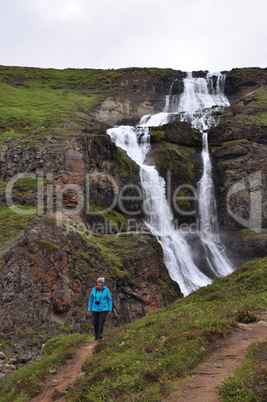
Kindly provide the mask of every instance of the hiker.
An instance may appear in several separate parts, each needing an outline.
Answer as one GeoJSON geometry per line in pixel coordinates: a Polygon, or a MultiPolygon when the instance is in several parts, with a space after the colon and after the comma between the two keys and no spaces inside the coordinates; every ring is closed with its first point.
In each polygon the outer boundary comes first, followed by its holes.
{"type": "Polygon", "coordinates": [[[91,316],[92,313],[95,333],[95,341],[101,342],[103,338],[102,337],[105,319],[107,314],[111,314],[112,310],[112,300],[110,292],[106,285],[104,287],[105,280],[104,276],[97,279],[97,285],[93,288],[89,299],[87,315],[91,316]]]}

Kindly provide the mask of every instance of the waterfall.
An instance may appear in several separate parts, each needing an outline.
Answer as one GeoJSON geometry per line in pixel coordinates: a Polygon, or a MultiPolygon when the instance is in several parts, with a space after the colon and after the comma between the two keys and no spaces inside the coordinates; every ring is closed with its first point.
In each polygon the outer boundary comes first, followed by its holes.
{"type": "MultiPolygon", "coordinates": [[[[143,206],[146,218],[146,224],[152,234],[156,236],[162,247],[166,266],[172,279],[178,283],[182,292],[185,296],[198,288],[211,283],[211,279],[202,272],[193,261],[192,252],[188,243],[185,238],[185,234],[175,228],[173,224],[173,215],[166,198],[165,190],[166,184],[164,179],[160,177],[155,167],[146,165],[145,158],[150,149],[149,132],[149,127],[163,125],[172,120],[174,115],[184,121],[190,121],[193,127],[198,128],[203,132],[212,125],[217,123],[210,109],[216,106],[227,106],[229,103],[222,90],[224,77],[220,74],[208,74],[206,78],[193,78],[190,72],[184,80],[184,91],[179,101],[176,96],[171,94],[172,88],[166,97],[165,106],[163,112],[153,115],[143,116],[136,127],[126,126],[119,126],[109,129],[107,133],[115,144],[126,151],[129,157],[133,159],[140,167],[140,177],[144,199],[143,206]]],[[[211,165],[209,156],[207,136],[204,132],[202,157],[203,161],[203,175],[198,187],[199,201],[200,227],[199,237],[205,249],[207,264],[215,276],[223,276],[231,272],[232,268],[225,254],[219,239],[217,228],[216,209],[211,172],[211,165]]]]}
{"type": "Polygon", "coordinates": [[[203,172],[202,177],[198,184],[198,197],[199,209],[200,229],[199,236],[204,247],[207,262],[211,271],[216,276],[225,276],[233,271],[233,267],[226,254],[225,249],[220,240],[218,229],[216,201],[212,176],[212,168],[208,146],[208,136],[206,130],[218,123],[214,113],[218,108],[230,105],[228,100],[224,93],[224,87],[225,75],[219,73],[207,74],[207,78],[193,78],[192,73],[188,73],[184,81],[184,91],[181,97],[178,111],[181,115],[181,119],[190,122],[192,126],[198,129],[203,133],[202,146],[202,150],[203,172]]]}

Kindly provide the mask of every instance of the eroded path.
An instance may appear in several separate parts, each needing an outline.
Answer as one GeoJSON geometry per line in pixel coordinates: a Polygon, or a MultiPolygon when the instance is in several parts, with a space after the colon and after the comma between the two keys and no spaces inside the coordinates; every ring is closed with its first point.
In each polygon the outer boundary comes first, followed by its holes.
{"type": "Polygon", "coordinates": [[[65,401],[64,395],[63,397],[61,393],[73,383],[78,377],[82,375],[81,368],[87,357],[92,357],[93,349],[98,342],[90,342],[78,350],[76,355],[71,359],[69,360],[67,364],[62,367],[57,374],[49,377],[46,381],[42,390],[39,395],[30,400],[35,402],[40,401],[44,402],[59,401],[65,401]]]}
{"type": "Polygon", "coordinates": [[[168,400],[174,402],[174,401],[185,402],[193,401],[200,402],[218,402],[217,388],[228,375],[233,375],[235,369],[242,364],[245,358],[246,349],[252,342],[263,341],[267,338],[267,324],[265,320],[248,324],[240,324],[234,334],[218,343],[218,347],[215,352],[208,361],[199,364],[191,375],[190,378],[183,381],[178,391],[172,394],[168,400]]]}
{"type": "MultiPolygon", "coordinates": [[[[233,375],[235,369],[242,364],[245,358],[246,349],[252,342],[263,341],[267,338],[267,322],[263,320],[258,322],[247,324],[240,324],[234,334],[218,342],[215,351],[208,361],[199,364],[189,379],[184,380],[179,389],[173,393],[166,401],[191,402],[189,401],[204,402],[218,402],[217,388],[227,376],[233,375]]],[[[59,401],[65,401],[62,392],[72,384],[72,382],[82,375],[81,368],[86,358],[92,355],[96,342],[92,342],[83,346],[71,360],[55,375],[49,377],[46,381],[42,390],[38,396],[30,400],[35,402],[40,401],[44,402],[59,401]]]]}

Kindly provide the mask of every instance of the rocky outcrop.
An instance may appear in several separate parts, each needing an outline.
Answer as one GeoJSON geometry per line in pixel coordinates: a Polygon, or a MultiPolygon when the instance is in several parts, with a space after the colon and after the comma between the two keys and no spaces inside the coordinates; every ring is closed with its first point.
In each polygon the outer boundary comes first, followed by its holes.
{"type": "Polygon", "coordinates": [[[161,247],[154,237],[148,234],[134,234],[128,233],[117,236],[108,235],[95,237],[85,230],[83,236],[75,230],[56,225],[55,220],[47,218],[38,218],[27,229],[19,241],[4,255],[0,270],[0,336],[6,335],[16,337],[19,333],[32,332],[45,327],[50,337],[65,331],[86,331],[92,328],[91,322],[86,316],[88,298],[98,276],[105,276],[113,298],[113,315],[108,325],[117,325],[134,320],[152,309],[162,307],[181,296],[178,285],[171,280],[164,264],[161,247]]]}
{"type": "MultiPolygon", "coordinates": [[[[30,193],[25,181],[21,184],[17,175],[21,173],[24,178],[30,176],[44,178],[42,196],[45,209],[49,214],[57,212],[59,206],[71,214],[71,210],[80,205],[78,214],[90,227],[92,218],[90,211],[94,211],[93,205],[103,209],[107,207],[116,210],[120,213],[137,216],[142,214],[142,197],[134,186],[140,188],[139,167],[127,155],[124,151],[116,147],[104,130],[96,129],[92,131],[81,132],[74,138],[69,138],[63,141],[57,137],[50,137],[40,143],[40,147],[34,146],[24,146],[24,142],[6,141],[0,152],[0,178],[7,181],[16,178],[12,190],[12,201],[29,205],[36,204],[38,196],[37,191],[37,183],[30,193]],[[24,192],[23,185],[26,186],[24,192]],[[124,201],[119,202],[120,198],[124,201]]],[[[0,203],[5,206],[5,194],[0,188],[0,203]]],[[[96,216],[92,221],[96,222],[96,216]]]]}
{"type": "Polygon", "coordinates": [[[238,230],[223,232],[221,232],[221,239],[223,243],[226,247],[228,256],[234,264],[235,267],[240,267],[246,262],[253,260],[255,258],[260,258],[266,256],[267,244],[267,229],[242,229],[238,230]]]}
{"type": "Polygon", "coordinates": [[[172,210],[177,225],[196,222],[197,216],[197,184],[201,177],[202,171],[201,146],[202,142],[202,134],[197,130],[192,128],[189,123],[180,121],[177,119],[170,123],[159,127],[152,128],[150,133],[151,143],[151,151],[147,154],[146,163],[155,165],[161,177],[165,178],[166,188],[166,195],[172,210]]]}
{"type": "Polygon", "coordinates": [[[163,110],[165,103],[166,96],[172,88],[171,94],[180,95],[183,91],[183,78],[187,75],[179,70],[165,69],[167,70],[131,68],[124,71],[126,73],[117,78],[116,83],[120,89],[119,92],[107,97],[102,103],[92,114],[98,120],[113,125],[124,121],[128,118],[134,118],[138,121],[140,117],[144,115],[157,113],[163,110]]]}
{"type": "Polygon", "coordinates": [[[256,89],[267,84],[267,68],[236,68],[226,72],[225,92],[227,96],[230,100],[233,103],[237,102],[241,96],[245,95],[247,92],[251,92],[252,89],[256,89]]]}
{"type": "Polygon", "coordinates": [[[161,177],[165,178],[166,188],[166,195],[173,213],[177,227],[184,223],[191,223],[196,221],[197,217],[197,184],[201,177],[202,166],[201,155],[201,149],[191,147],[187,147],[163,141],[162,143],[153,145],[151,150],[147,156],[147,162],[155,165],[161,177]]]}
{"type": "Polygon", "coordinates": [[[267,144],[267,124],[265,114],[267,111],[266,105],[267,91],[266,87],[259,87],[261,88],[251,90],[236,103],[228,108],[225,108],[223,117],[218,125],[209,130],[209,144],[212,146],[217,146],[229,141],[246,139],[258,143],[267,144]]]}
{"type": "Polygon", "coordinates": [[[267,219],[267,201],[266,184],[267,166],[266,162],[267,154],[267,147],[262,145],[245,140],[226,143],[221,147],[217,148],[212,154],[214,165],[214,178],[216,185],[217,203],[219,215],[219,223],[221,228],[225,230],[232,230],[244,227],[266,227],[267,219]],[[255,221],[253,226],[253,218],[255,221]],[[256,220],[256,215],[259,214],[256,220]]]}
{"type": "Polygon", "coordinates": [[[25,351],[25,345],[21,343],[14,343],[11,347],[11,344],[8,349],[8,355],[0,351],[0,380],[6,377],[11,373],[18,368],[20,368],[23,364],[27,363],[31,363],[41,356],[40,350],[37,350],[37,344],[33,347],[28,347],[28,351],[25,351]]]}
{"type": "Polygon", "coordinates": [[[252,227],[254,219],[256,227],[266,227],[267,221],[267,185],[266,181],[267,169],[266,161],[267,157],[267,126],[266,115],[267,111],[266,106],[267,92],[266,87],[260,87],[249,91],[235,104],[226,109],[220,123],[209,131],[209,143],[212,153],[214,181],[216,190],[220,227],[225,230],[239,229],[243,227],[252,227]]]}
{"type": "MultiPolygon", "coordinates": [[[[128,117],[136,117],[139,121],[139,117],[146,114],[151,114],[155,113],[154,96],[147,97],[146,95],[137,94],[133,94],[122,94],[106,98],[101,105],[94,113],[94,117],[100,121],[113,125],[117,124],[117,122],[128,117]]],[[[158,108],[160,110],[162,104],[164,104],[164,97],[159,97],[158,100],[159,105],[158,108]]]]}
{"type": "Polygon", "coordinates": [[[37,135],[40,132],[36,132],[37,134],[32,133],[31,138],[31,142],[23,140],[15,141],[11,139],[6,141],[0,151],[0,178],[7,180],[20,173],[36,174],[41,171],[43,175],[51,174],[56,175],[66,174],[69,171],[83,171],[84,168],[81,159],[80,148],[74,138],[63,138],[57,135],[44,136],[41,140],[37,135]],[[37,136],[35,140],[35,135],[37,136]]]}
{"type": "Polygon", "coordinates": [[[106,207],[111,207],[123,213],[126,211],[131,212],[137,211],[141,209],[142,200],[138,200],[131,201],[136,195],[135,191],[131,187],[132,184],[140,187],[139,168],[136,163],[127,156],[126,152],[116,147],[107,134],[102,135],[94,134],[86,136],[83,135],[79,137],[79,143],[81,147],[83,156],[83,161],[86,173],[85,178],[87,182],[90,201],[98,205],[106,207]],[[124,188],[123,196],[129,198],[123,202],[124,209],[122,212],[116,200],[119,195],[124,188]]]}
{"type": "MultiPolygon", "coordinates": [[[[202,134],[196,129],[192,128],[190,124],[186,122],[183,122],[177,119],[173,122],[165,125],[161,128],[164,130],[164,140],[171,143],[191,147],[202,147],[202,134]]],[[[153,129],[152,131],[152,137],[153,135],[153,129]]]]}

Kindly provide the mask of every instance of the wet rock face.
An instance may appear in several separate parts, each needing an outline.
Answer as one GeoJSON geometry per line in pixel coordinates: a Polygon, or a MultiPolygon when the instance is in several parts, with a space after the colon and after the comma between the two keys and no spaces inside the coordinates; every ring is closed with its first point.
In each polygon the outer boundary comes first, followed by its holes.
{"type": "Polygon", "coordinates": [[[227,254],[233,263],[235,267],[240,267],[245,263],[255,258],[266,257],[267,241],[267,229],[260,230],[256,230],[242,229],[241,230],[237,230],[225,232],[221,232],[221,239],[227,250],[227,254]]]}
{"type": "MultiPolygon", "coordinates": [[[[54,336],[68,328],[78,331],[88,331],[91,327],[91,322],[86,317],[88,298],[98,276],[106,276],[113,300],[113,315],[109,322],[110,326],[132,321],[151,309],[165,306],[168,302],[181,296],[178,285],[170,279],[163,263],[162,251],[158,242],[150,235],[143,235],[129,234],[123,241],[132,244],[133,251],[122,259],[123,271],[117,274],[106,258],[98,244],[92,241],[85,242],[80,234],[75,231],[67,231],[61,226],[57,226],[52,219],[37,218],[32,225],[28,227],[18,243],[11,248],[4,256],[4,264],[0,270],[0,335],[16,336],[20,333],[34,331],[45,325],[50,336],[54,336]]],[[[121,254],[125,248],[122,243],[121,254]]],[[[117,239],[117,249],[120,243],[117,239]]]]}
{"type": "Polygon", "coordinates": [[[202,134],[196,129],[192,128],[190,124],[186,122],[182,122],[176,119],[175,121],[164,126],[165,135],[164,136],[164,140],[172,143],[192,147],[201,147],[202,143],[202,134]]]}

